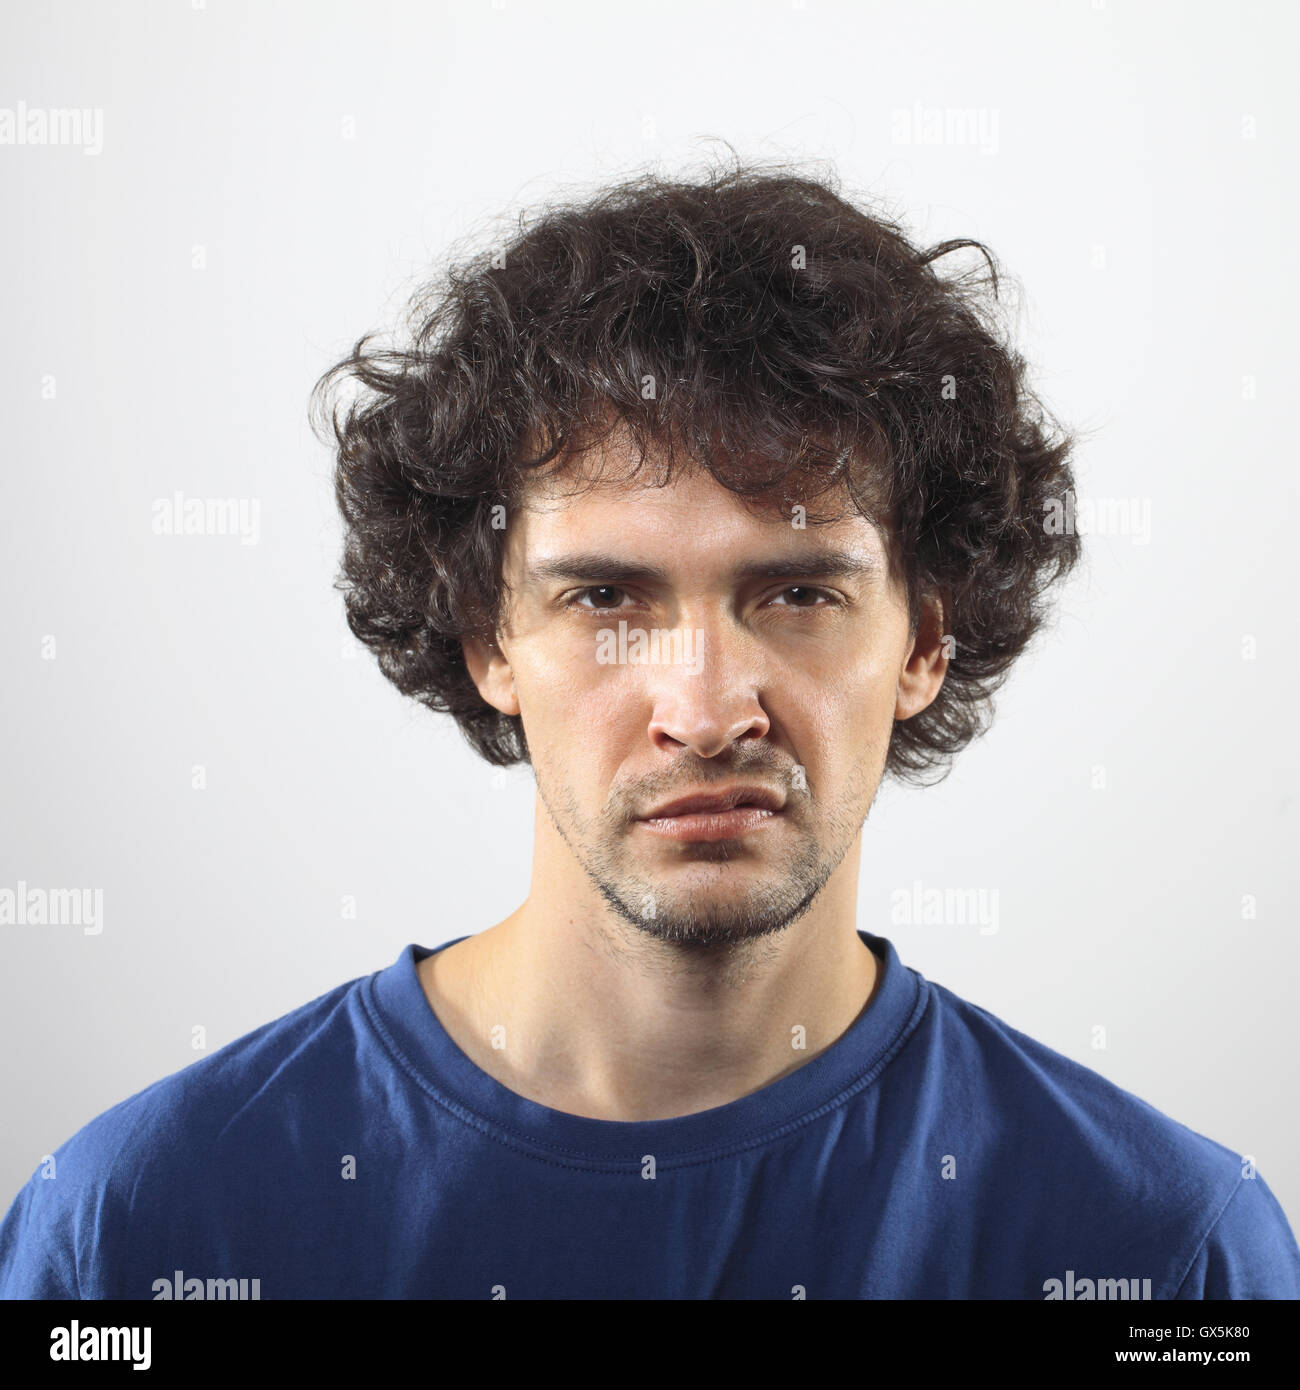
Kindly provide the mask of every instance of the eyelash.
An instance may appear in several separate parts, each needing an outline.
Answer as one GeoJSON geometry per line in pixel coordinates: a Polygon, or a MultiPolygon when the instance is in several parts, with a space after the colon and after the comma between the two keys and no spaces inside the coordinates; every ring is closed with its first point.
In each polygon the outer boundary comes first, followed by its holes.
{"type": "MultiPolygon", "coordinates": [[[[796,611],[809,611],[836,606],[841,602],[839,596],[831,591],[810,585],[796,584],[786,586],[775,597],[782,597],[794,590],[800,590],[816,595],[830,601],[825,603],[807,604],[790,604],[776,605],[790,608],[796,611]]],[[[626,596],[628,591],[621,586],[611,585],[594,585],[577,591],[567,606],[583,612],[605,615],[620,612],[620,607],[597,608],[578,603],[578,599],[604,589],[609,589],[626,596]]]]}

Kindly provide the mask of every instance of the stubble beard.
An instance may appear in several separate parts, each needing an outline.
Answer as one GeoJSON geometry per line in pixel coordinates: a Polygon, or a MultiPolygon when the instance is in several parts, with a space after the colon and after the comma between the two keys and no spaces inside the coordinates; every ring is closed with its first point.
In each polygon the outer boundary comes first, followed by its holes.
{"type": "MultiPolygon", "coordinates": [[[[807,790],[794,795],[782,812],[796,832],[797,847],[779,854],[780,862],[760,878],[752,877],[740,897],[721,888],[670,888],[664,880],[670,875],[691,874],[690,864],[705,865],[752,857],[755,852],[738,840],[691,844],[679,868],[671,868],[658,882],[639,875],[625,865],[634,838],[643,834],[629,820],[617,818],[594,835],[585,830],[570,797],[551,797],[538,774],[537,791],[553,823],[598,892],[620,920],[636,930],[640,939],[705,951],[743,947],[773,936],[797,922],[808,910],[843,859],[866,818],[874,793],[861,811],[842,806],[826,820],[822,840],[808,823],[813,804],[807,790]],[[557,815],[556,799],[566,812],[557,815]]],[[[709,875],[720,882],[726,874],[709,875]]]]}

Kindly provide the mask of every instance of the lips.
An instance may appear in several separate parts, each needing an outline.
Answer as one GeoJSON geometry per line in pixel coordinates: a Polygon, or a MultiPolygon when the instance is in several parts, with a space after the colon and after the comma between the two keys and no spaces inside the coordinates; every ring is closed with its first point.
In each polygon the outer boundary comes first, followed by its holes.
{"type": "Polygon", "coordinates": [[[756,785],[742,785],[722,791],[696,793],[663,804],[639,818],[643,820],[658,820],[690,815],[722,813],[738,809],[781,810],[784,798],[774,790],[756,785]]]}

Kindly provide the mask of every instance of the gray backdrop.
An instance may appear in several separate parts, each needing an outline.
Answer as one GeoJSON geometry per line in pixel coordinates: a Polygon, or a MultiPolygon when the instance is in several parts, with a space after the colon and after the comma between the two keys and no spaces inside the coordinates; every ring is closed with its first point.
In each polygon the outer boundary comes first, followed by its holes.
{"type": "Polygon", "coordinates": [[[1294,1221],[1300,1220],[1296,1079],[1294,608],[1296,189],[1295,9],[1287,4],[736,3],[303,3],[6,3],[0,57],[0,218],[4,736],[0,887],[62,919],[0,924],[0,1207],[49,1151],[107,1106],[346,979],[386,966],[409,940],[432,945],[500,921],[527,891],[532,779],[477,763],[452,727],[399,698],[344,629],[328,456],[305,421],[309,387],[362,330],[389,324],[450,245],[497,214],[654,163],[688,170],[729,139],[741,155],[830,161],[848,192],[878,192],[918,238],[981,237],[1025,286],[1013,312],[1048,404],[1087,433],[1076,462],[1094,528],[1055,625],[1010,682],[994,729],[937,789],[881,792],[865,835],[860,925],[893,938],[905,962],[1256,1162],[1294,1221]],[[900,921],[916,886],[983,890],[983,920],[900,921]],[[202,534],[165,533],[193,499],[234,504],[202,534]]]}

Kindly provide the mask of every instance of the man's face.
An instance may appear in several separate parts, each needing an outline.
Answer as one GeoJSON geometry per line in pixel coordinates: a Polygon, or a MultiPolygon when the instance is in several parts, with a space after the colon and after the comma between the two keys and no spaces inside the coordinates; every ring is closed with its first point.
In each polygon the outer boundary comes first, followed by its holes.
{"type": "Polygon", "coordinates": [[[541,800],[567,850],[622,920],[652,937],[680,943],[724,945],[777,932],[801,916],[856,840],[881,780],[893,720],[901,710],[900,677],[911,651],[904,595],[887,577],[886,549],[878,531],[861,517],[799,528],[780,515],[757,515],[706,473],[691,471],[664,488],[612,480],[574,496],[540,485],[511,520],[502,567],[508,596],[495,655],[467,656],[481,691],[498,708],[521,715],[541,800]],[[721,804],[672,805],[699,796],[721,804]]]}

